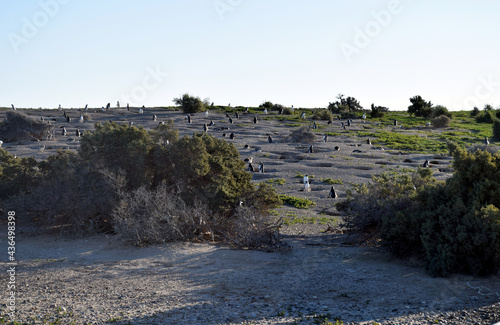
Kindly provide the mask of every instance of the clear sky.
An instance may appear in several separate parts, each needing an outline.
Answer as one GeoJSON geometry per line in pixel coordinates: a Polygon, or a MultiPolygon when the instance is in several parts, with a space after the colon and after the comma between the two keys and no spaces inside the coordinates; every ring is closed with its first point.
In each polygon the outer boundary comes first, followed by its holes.
{"type": "Polygon", "coordinates": [[[357,98],[366,109],[373,103],[395,110],[406,110],[411,96],[419,95],[435,104],[445,105],[451,110],[469,110],[476,106],[482,108],[485,104],[500,105],[500,1],[490,0],[467,1],[459,0],[363,0],[355,1],[333,0],[84,0],[2,0],[0,4],[0,57],[2,77],[0,81],[0,106],[56,108],[60,103],[64,107],[101,107],[107,103],[137,106],[172,106],[172,99],[186,93],[208,99],[218,105],[257,106],[266,100],[294,107],[326,107],[339,93],[357,98]]]}

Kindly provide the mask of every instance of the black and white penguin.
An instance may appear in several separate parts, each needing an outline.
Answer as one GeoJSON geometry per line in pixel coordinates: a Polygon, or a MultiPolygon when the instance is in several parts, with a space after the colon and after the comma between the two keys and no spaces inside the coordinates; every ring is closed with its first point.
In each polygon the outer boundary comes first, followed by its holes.
{"type": "Polygon", "coordinates": [[[332,186],[329,193],[328,197],[331,198],[338,198],[338,195],[335,190],[333,186],[332,186]]]}
{"type": "Polygon", "coordinates": [[[259,171],[260,173],[264,173],[264,166],[262,162],[260,162],[259,165],[259,171]]]}

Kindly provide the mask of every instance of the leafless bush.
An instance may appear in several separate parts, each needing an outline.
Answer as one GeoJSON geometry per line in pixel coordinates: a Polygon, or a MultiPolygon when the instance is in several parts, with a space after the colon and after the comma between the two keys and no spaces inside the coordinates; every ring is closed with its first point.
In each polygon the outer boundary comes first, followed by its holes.
{"type": "Polygon", "coordinates": [[[84,113],[82,114],[84,121],[92,121],[92,118],[90,114],[88,113],[84,113]]]}
{"type": "Polygon", "coordinates": [[[292,131],[288,137],[289,141],[293,142],[298,143],[304,142],[311,143],[315,141],[315,134],[309,130],[305,127],[303,127],[296,130],[292,131]]]}
{"type": "Polygon", "coordinates": [[[19,111],[10,111],[6,113],[6,120],[0,126],[0,137],[3,141],[8,142],[23,140],[31,140],[35,139],[40,140],[48,139],[53,126],[46,122],[40,121],[19,111]]]}
{"type": "Polygon", "coordinates": [[[209,227],[204,219],[206,214],[205,207],[198,204],[193,207],[186,206],[185,202],[175,193],[162,184],[152,191],[143,186],[134,191],[122,193],[120,202],[112,213],[115,226],[115,231],[124,238],[139,246],[143,246],[151,244],[183,240],[190,240],[209,232],[209,227]]]}

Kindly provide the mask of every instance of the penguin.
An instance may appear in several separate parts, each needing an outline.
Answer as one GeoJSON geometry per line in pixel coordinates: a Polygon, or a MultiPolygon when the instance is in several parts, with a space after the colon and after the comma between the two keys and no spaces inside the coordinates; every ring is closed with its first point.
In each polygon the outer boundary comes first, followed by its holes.
{"type": "Polygon", "coordinates": [[[264,173],[264,166],[262,162],[260,162],[259,165],[259,173],[264,173]]]}
{"type": "Polygon", "coordinates": [[[76,132],[76,137],[81,137],[81,133],[79,129],[77,127],[76,132]]]}
{"type": "Polygon", "coordinates": [[[257,118],[255,115],[253,118],[253,123],[256,124],[257,122],[257,118]]]}
{"type": "Polygon", "coordinates": [[[192,123],[191,116],[188,114],[187,116],[188,124],[191,124],[192,123]]]}
{"type": "Polygon", "coordinates": [[[398,124],[397,120],[394,120],[393,124],[394,122],[394,126],[397,126],[398,124]]]}
{"type": "Polygon", "coordinates": [[[121,102],[117,101],[117,108],[120,108],[120,103],[121,102]]]}
{"type": "Polygon", "coordinates": [[[62,131],[62,135],[65,136],[67,135],[67,132],[65,127],[63,127],[62,131]]]}
{"type": "Polygon", "coordinates": [[[66,117],[67,123],[70,123],[71,122],[71,118],[68,116],[66,117]]]}
{"type": "Polygon", "coordinates": [[[426,159],[423,165],[424,168],[428,168],[430,164],[429,163],[428,159],[426,159]]]}
{"type": "Polygon", "coordinates": [[[372,145],[371,140],[369,137],[367,140],[367,144],[370,145],[372,145]]]}
{"type": "Polygon", "coordinates": [[[106,108],[106,110],[109,110],[110,108],[110,103],[107,103],[106,108]]]}
{"type": "Polygon", "coordinates": [[[313,146],[311,145],[308,150],[307,153],[313,153],[313,146]]]}
{"type": "Polygon", "coordinates": [[[487,136],[486,138],[485,136],[485,141],[484,142],[487,147],[490,143],[487,136]]]}
{"type": "Polygon", "coordinates": [[[0,139],[0,147],[2,147],[3,143],[2,139],[1,141],[0,139]]]}
{"type": "Polygon", "coordinates": [[[335,151],[339,151],[340,149],[340,147],[339,146],[335,146],[334,149],[335,151]]]}
{"type": "Polygon", "coordinates": [[[203,125],[204,129],[204,132],[208,132],[208,128],[207,124],[205,124],[203,125]]]}
{"type": "Polygon", "coordinates": [[[87,111],[88,111],[88,104],[86,104],[84,110],[87,111]]]}
{"type": "Polygon", "coordinates": [[[328,136],[327,134],[324,134],[323,138],[323,142],[325,142],[326,144],[328,136]]]}
{"type": "Polygon", "coordinates": [[[351,126],[351,122],[348,118],[347,122],[347,126],[350,127],[351,126]]]}
{"type": "Polygon", "coordinates": [[[300,115],[300,118],[305,119],[306,117],[306,116],[305,112],[301,112],[303,113],[300,115]]]}
{"type": "Polygon", "coordinates": [[[213,121],[212,119],[208,126],[214,126],[215,124],[213,121]]]}
{"type": "Polygon", "coordinates": [[[264,110],[264,114],[268,114],[268,111],[266,107],[264,110]]]}
{"type": "Polygon", "coordinates": [[[232,124],[233,124],[233,121],[231,117],[229,117],[229,123],[232,124]]]}
{"type": "Polygon", "coordinates": [[[204,117],[207,118],[208,116],[208,110],[206,110],[204,114],[204,117]]]}
{"type": "Polygon", "coordinates": [[[317,125],[316,122],[314,122],[312,127],[313,129],[317,129],[317,125]]]}
{"type": "Polygon", "coordinates": [[[235,137],[234,133],[231,133],[229,137],[230,139],[234,139],[234,135],[235,137]]]}
{"type": "Polygon", "coordinates": [[[84,118],[83,115],[80,115],[79,120],[80,123],[83,123],[84,122],[84,118]]]}
{"type": "Polygon", "coordinates": [[[249,163],[248,167],[248,171],[253,172],[254,172],[254,167],[253,169],[252,163],[249,163]]]}
{"type": "Polygon", "coordinates": [[[154,113],[152,118],[154,122],[155,121],[157,120],[157,117],[154,113]]]}
{"type": "Polygon", "coordinates": [[[309,180],[307,173],[303,178],[303,182],[305,185],[306,181],[308,184],[309,180]]]}
{"type": "Polygon", "coordinates": [[[16,110],[15,106],[13,105],[15,104],[11,104],[11,106],[12,110],[16,110]]]}
{"type": "Polygon", "coordinates": [[[272,143],[273,141],[272,137],[270,136],[272,135],[268,135],[268,143],[272,143]]]}
{"type": "Polygon", "coordinates": [[[132,127],[134,123],[135,122],[131,121],[129,123],[129,127],[132,127]]]}
{"type": "Polygon", "coordinates": [[[239,117],[239,115],[237,111],[234,113],[234,117],[238,119],[239,117]]]}
{"type": "Polygon", "coordinates": [[[311,190],[311,188],[309,182],[307,182],[309,181],[305,182],[304,187],[304,191],[306,192],[310,192],[311,190]]]}
{"type": "Polygon", "coordinates": [[[335,190],[333,186],[332,186],[329,193],[328,197],[331,198],[338,198],[338,195],[335,190]]]}
{"type": "Polygon", "coordinates": [[[129,111],[130,110],[129,103],[127,103],[127,111],[129,111]]]}

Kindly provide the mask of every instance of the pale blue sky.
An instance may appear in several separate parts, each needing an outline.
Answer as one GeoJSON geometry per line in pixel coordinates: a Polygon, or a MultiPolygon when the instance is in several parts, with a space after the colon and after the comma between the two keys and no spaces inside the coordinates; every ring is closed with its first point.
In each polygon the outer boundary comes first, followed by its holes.
{"type": "Polygon", "coordinates": [[[406,110],[410,103],[408,99],[415,95],[452,109],[471,109],[475,105],[482,107],[488,103],[496,107],[500,105],[500,2],[492,0],[467,1],[455,0],[346,1],[334,0],[169,0],[22,0],[3,0],[0,5],[0,57],[2,76],[0,83],[0,106],[56,108],[60,103],[63,107],[100,107],[109,102],[142,106],[171,106],[173,98],[188,93],[224,105],[257,106],[265,100],[298,107],[326,107],[340,93],[357,98],[366,109],[372,104],[387,106],[392,110],[406,110]]]}

